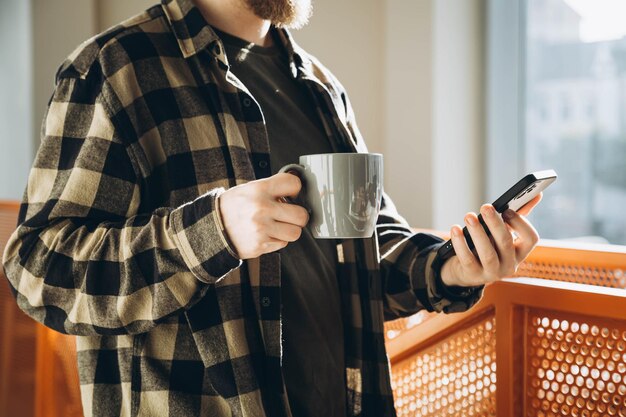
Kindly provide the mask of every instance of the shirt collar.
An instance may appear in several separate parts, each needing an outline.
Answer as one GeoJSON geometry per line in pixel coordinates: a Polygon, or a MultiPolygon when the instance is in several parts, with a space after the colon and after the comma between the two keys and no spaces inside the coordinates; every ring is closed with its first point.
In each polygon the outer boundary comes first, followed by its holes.
{"type": "MultiPolygon", "coordinates": [[[[164,12],[168,19],[182,53],[185,58],[192,56],[205,49],[209,50],[214,56],[227,65],[227,60],[222,42],[194,4],[192,0],[162,0],[162,5],[164,12]]],[[[277,29],[278,39],[283,45],[288,55],[292,76],[297,77],[300,70],[305,77],[313,74],[311,61],[306,53],[296,44],[288,30],[281,28],[277,29]]]]}
{"type": "Polygon", "coordinates": [[[311,78],[313,74],[312,63],[308,54],[295,42],[290,32],[287,29],[282,28],[276,29],[278,34],[277,38],[280,41],[287,52],[291,71],[293,76],[297,77],[300,72],[303,76],[311,78]]]}
{"type": "MultiPolygon", "coordinates": [[[[168,19],[179,46],[185,59],[196,54],[210,45],[216,43],[219,39],[191,0],[162,0],[162,5],[164,12],[168,19]]],[[[224,54],[220,47],[218,52],[218,54],[224,54]]]]}

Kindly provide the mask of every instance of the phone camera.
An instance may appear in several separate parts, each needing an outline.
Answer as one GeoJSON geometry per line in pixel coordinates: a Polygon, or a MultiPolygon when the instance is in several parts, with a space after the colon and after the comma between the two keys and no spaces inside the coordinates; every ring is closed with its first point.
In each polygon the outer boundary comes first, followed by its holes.
{"type": "Polygon", "coordinates": [[[533,190],[537,187],[537,184],[535,183],[530,186],[521,193],[515,197],[516,200],[521,198],[525,195],[533,190]]]}

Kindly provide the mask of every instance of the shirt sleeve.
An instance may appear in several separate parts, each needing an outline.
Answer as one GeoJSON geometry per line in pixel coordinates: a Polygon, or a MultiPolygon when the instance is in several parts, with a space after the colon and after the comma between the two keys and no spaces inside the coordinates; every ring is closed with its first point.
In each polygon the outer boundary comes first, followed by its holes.
{"type": "Polygon", "coordinates": [[[447,287],[440,278],[440,264],[436,261],[437,251],[444,242],[440,238],[430,234],[412,232],[405,221],[398,214],[388,196],[384,196],[377,226],[377,233],[381,259],[381,271],[383,276],[385,316],[388,320],[410,315],[422,310],[450,313],[465,311],[474,305],[482,295],[484,286],[470,287],[447,287]]]}
{"type": "MultiPolygon", "coordinates": [[[[385,316],[389,320],[414,314],[423,309],[448,313],[465,311],[475,304],[482,295],[484,286],[470,287],[447,287],[440,278],[440,265],[435,261],[437,249],[443,244],[443,240],[433,235],[413,232],[406,221],[398,213],[390,197],[383,193],[381,208],[376,230],[379,246],[380,264],[383,281],[385,316]]],[[[345,90],[338,84],[341,91],[341,98],[346,110],[346,125],[350,134],[355,141],[358,152],[367,152],[366,146],[355,120],[355,115],[345,90]]]]}
{"type": "Polygon", "coordinates": [[[42,141],[30,173],[19,216],[17,228],[8,241],[3,258],[5,272],[20,307],[32,318],[60,332],[79,335],[140,333],[148,331],[161,320],[188,309],[200,299],[208,287],[241,265],[221,229],[216,203],[222,189],[215,189],[180,207],[142,208],[142,182],[131,151],[112,121],[102,84],[97,75],[96,76],[60,78],[47,111],[42,130],[42,141]]]}

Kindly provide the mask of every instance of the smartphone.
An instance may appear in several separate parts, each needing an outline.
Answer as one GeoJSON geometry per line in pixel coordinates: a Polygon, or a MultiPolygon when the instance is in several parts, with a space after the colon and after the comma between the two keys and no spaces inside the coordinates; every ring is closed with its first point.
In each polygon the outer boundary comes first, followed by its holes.
{"type": "MultiPolygon", "coordinates": [[[[509,209],[516,211],[516,212],[544,190],[557,179],[557,173],[553,170],[545,170],[531,173],[525,176],[516,183],[492,203],[495,210],[500,214],[509,209]]],[[[451,240],[449,240],[437,251],[437,256],[443,261],[455,255],[455,252],[451,240]]],[[[468,230],[464,226],[463,233],[471,250],[474,250],[475,247],[468,230]]],[[[481,215],[479,214],[478,219],[489,236],[491,236],[490,232],[481,215]]]]}

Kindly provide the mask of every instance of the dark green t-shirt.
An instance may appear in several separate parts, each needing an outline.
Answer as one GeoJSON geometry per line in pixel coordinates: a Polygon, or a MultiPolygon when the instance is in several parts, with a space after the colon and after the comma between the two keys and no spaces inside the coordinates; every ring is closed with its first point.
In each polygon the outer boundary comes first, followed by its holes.
{"type": "MultiPolygon", "coordinates": [[[[299,240],[290,244],[281,251],[281,279],[283,307],[282,314],[283,328],[283,370],[290,403],[294,417],[345,417],[344,340],[340,299],[336,274],[336,241],[315,239],[305,227],[299,240]]],[[[275,173],[284,165],[297,162],[300,155],[333,152],[332,148],[322,126],[306,87],[292,77],[286,53],[277,47],[261,47],[224,33],[218,32],[224,43],[231,70],[248,89],[259,105],[264,115],[269,138],[271,173],[275,173]]]]}

